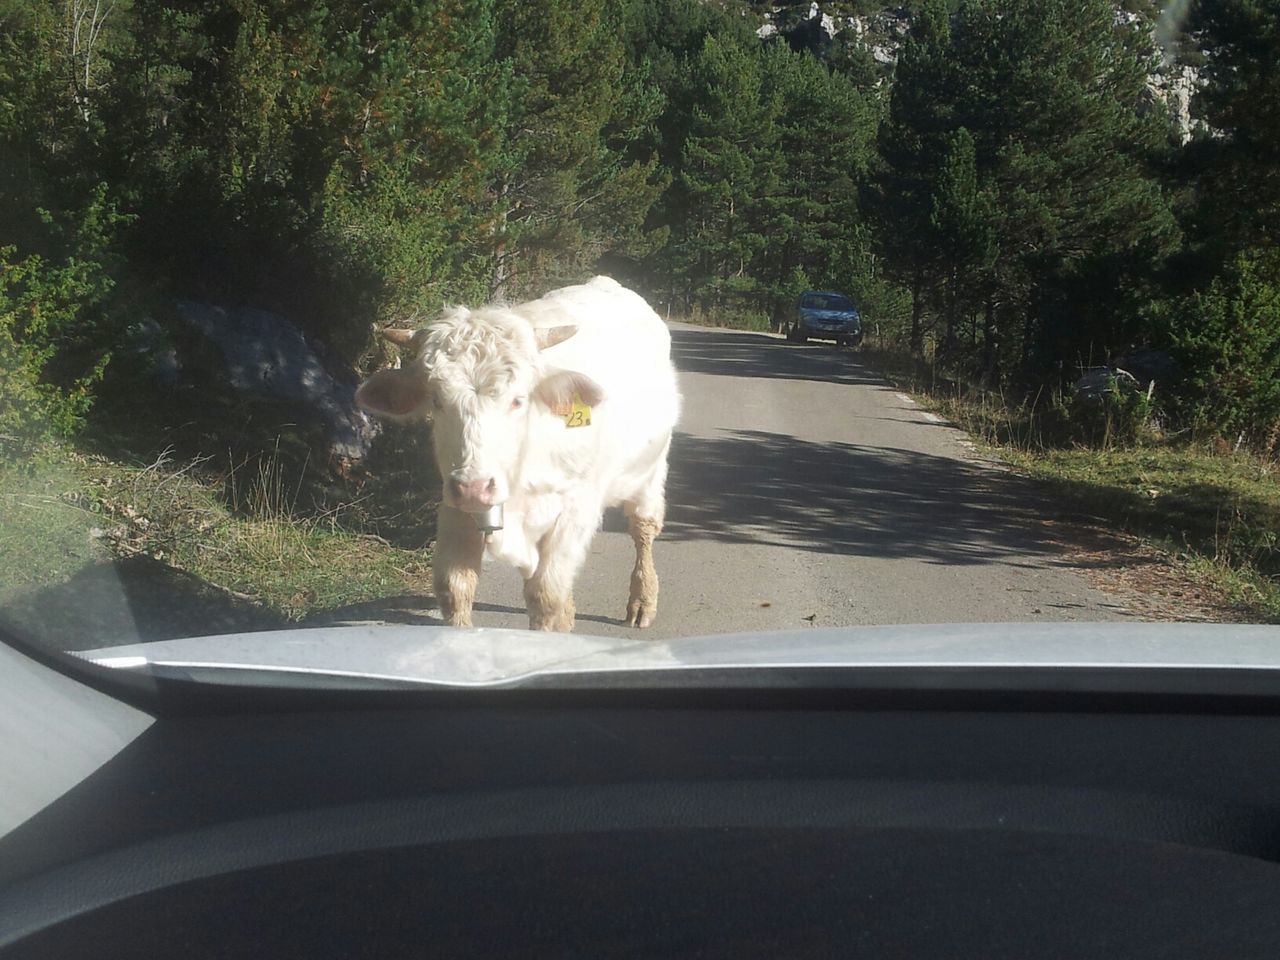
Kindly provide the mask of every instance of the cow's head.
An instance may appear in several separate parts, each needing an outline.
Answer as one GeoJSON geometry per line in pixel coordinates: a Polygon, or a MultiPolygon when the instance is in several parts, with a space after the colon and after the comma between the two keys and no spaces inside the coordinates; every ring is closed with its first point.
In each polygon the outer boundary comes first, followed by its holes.
{"type": "Polygon", "coordinates": [[[440,470],[446,504],[463,510],[478,511],[507,500],[523,462],[534,419],[558,416],[576,397],[593,406],[603,397],[599,385],[579,372],[552,369],[542,352],[574,335],[578,329],[572,325],[536,329],[521,317],[496,307],[472,312],[457,307],[436,322],[412,334],[397,329],[383,334],[414,355],[401,368],[378,371],[359,387],[355,398],[362,408],[376,415],[400,420],[431,419],[436,460],[440,470]]]}

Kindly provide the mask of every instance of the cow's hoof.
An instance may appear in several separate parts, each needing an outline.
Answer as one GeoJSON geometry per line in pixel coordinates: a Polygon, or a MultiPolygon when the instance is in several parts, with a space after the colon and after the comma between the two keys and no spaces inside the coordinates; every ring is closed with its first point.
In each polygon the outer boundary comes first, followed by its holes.
{"type": "Polygon", "coordinates": [[[647,628],[652,624],[656,615],[656,604],[651,601],[635,600],[628,603],[627,616],[628,625],[640,628],[647,628]]]}

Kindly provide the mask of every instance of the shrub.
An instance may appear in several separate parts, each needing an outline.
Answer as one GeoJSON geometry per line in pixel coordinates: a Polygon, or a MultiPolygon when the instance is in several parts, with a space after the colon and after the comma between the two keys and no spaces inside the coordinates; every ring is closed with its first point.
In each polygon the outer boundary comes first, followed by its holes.
{"type": "Polygon", "coordinates": [[[1199,430],[1234,436],[1240,435],[1255,446],[1266,444],[1275,424],[1280,421],[1280,253],[1255,251],[1241,255],[1206,289],[1176,303],[1170,318],[1170,335],[1174,351],[1187,374],[1181,391],[1179,412],[1188,423],[1199,430]]]}
{"type": "Polygon", "coordinates": [[[117,337],[114,276],[121,264],[114,247],[118,227],[129,219],[119,213],[103,185],[98,183],[56,214],[42,209],[35,211],[40,222],[39,236],[30,237],[30,248],[20,251],[17,246],[0,246],[0,432],[5,446],[24,446],[34,441],[75,432],[94,401],[94,389],[103,376],[117,337]]]}
{"type": "Polygon", "coordinates": [[[24,446],[33,441],[75,432],[92,403],[94,385],[101,379],[110,355],[102,351],[86,370],[63,383],[51,382],[49,376],[62,348],[76,344],[84,324],[84,314],[111,286],[94,265],[73,261],[54,267],[35,255],[18,260],[12,247],[0,248],[0,432],[6,445],[24,446]]]}
{"type": "Polygon", "coordinates": [[[1131,379],[1125,380],[1113,375],[1109,379],[1105,390],[1093,395],[1074,393],[1055,394],[1045,417],[1045,433],[1070,443],[1103,449],[1128,446],[1145,439],[1151,439],[1156,430],[1156,413],[1154,392],[1140,389],[1131,379]]]}
{"type": "Polygon", "coordinates": [[[686,320],[691,323],[715,327],[738,329],[750,331],[769,332],[774,328],[769,315],[765,310],[746,304],[715,304],[705,309],[695,304],[686,320]]]}

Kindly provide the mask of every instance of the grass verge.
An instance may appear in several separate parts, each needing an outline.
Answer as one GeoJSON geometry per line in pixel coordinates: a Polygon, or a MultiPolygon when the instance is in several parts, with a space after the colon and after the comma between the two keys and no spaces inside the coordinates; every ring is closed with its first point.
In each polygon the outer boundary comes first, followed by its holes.
{"type": "Polygon", "coordinates": [[[773,332],[773,325],[768,315],[763,311],[744,309],[717,308],[707,311],[695,310],[684,316],[671,317],[667,319],[677,322],[714,328],[731,329],[768,333],[773,332]]]}
{"type": "Polygon", "coordinates": [[[257,461],[254,469],[214,471],[206,457],[178,463],[163,454],[147,465],[129,464],[65,447],[47,447],[27,461],[0,463],[0,606],[40,604],[42,595],[70,582],[90,568],[145,557],[279,619],[292,620],[308,614],[399,593],[422,592],[429,567],[426,552],[395,546],[343,523],[346,510],[358,511],[359,504],[341,504],[311,515],[298,515],[298,487],[288,482],[271,457],[257,461]]]}

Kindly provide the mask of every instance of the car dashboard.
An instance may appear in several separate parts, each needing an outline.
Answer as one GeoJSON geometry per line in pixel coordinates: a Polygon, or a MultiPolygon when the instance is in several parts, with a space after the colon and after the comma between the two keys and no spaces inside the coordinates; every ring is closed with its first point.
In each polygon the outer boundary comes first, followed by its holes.
{"type": "Polygon", "coordinates": [[[969,676],[962,690],[912,688],[907,673],[878,689],[782,682],[744,689],[704,686],[571,689],[268,691],[166,680],[147,689],[151,720],[122,750],[0,840],[0,958],[207,957],[832,957],[975,958],[1188,957],[1273,958],[1280,937],[1280,698],[1257,693],[1066,689],[1043,678],[1016,683],[995,668],[969,676]]]}

